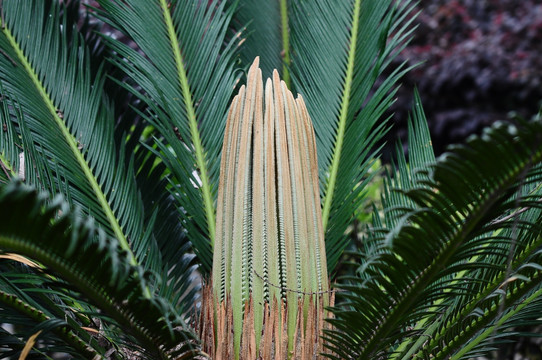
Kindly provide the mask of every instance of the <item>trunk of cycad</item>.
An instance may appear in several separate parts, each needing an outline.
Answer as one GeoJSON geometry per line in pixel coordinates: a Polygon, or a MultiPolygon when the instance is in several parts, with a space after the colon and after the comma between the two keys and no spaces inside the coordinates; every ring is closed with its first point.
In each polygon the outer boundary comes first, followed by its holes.
{"type": "Polygon", "coordinates": [[[330,298],[321,214],[314,130],[301,95],[296,100],[275,71],[272,79],[267,80],[264,88],[257,57],[248,73],[247,85],[242,87],[230,106],[223,147],[217,210],[217,217],[212,279],[212,290],[206,288],[199,328],[206,352],[216,359],[284,359],[288,358],[311,359],[324,350],[319,336],[324,325],[324,306],[330,305],[330,298]]]}

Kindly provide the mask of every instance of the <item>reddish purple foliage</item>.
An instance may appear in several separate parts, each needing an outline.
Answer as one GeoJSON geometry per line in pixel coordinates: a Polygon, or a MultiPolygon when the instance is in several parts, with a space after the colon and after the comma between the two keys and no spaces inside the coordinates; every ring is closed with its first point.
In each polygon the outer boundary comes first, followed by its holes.
{"type": "Polygon", "coordinates": [[[398,133],[404,137],[407,112],[410,107],[412,87],[418,86],[430,125],[437,152],[441,152],[448,143],[461,141],[472,133],[476,133],[493,121],[507,119],[511,110],[527,118],[538,112],[542,93],[542,0],[448,0],[421,0],[419,8],[423,11],[416,21],[419,25],[413,41],[400,56],[399,61],[407,60],[411,65],[423,61],[419,67],[407,75],[395,109],[398,133]]]}

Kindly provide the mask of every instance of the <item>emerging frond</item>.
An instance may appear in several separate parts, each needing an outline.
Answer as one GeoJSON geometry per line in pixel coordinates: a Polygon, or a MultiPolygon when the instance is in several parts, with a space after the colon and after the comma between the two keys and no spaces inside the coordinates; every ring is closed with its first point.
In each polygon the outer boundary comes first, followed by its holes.
{"type": "MultiPolygon", "coordinates": [[[[233,315],[233,346],[235,358],[239,360],[242,337],[254,337],[253,356],[244,355],[243,359],[259,357],[259,350],[274,345],[277,355],[280,343],[288,344],[283,354],[301,352],[297,348],[301,338],[296,329],[312,338],[311,345],[306,345],[306,358],[310,358],[323,348],[317,340],[319,329],[306,329],[300,319],[309,311],[323,319],[323,307],[329,304],[327,268],[321,216],[314,131],[302,97],[295,98],[280,78],[277,71],[263,83],[258,57],[249,70],[247,85],[241,87],[230,108],[224,142],[219,192],[216,245],[213,262],[213,301],[209,300],[207,306],[213,305],[217,319],[217,342],[229,341],[232,332],[226,327],[227,320],[219,310],[224,308],[233,315]],[[270,316],[286,316],[281,330],[287,338],[283,340],[268,330],[263,337],[264,320],[270,310],[270,316]]],[[[215,357],[227,356],[219,351],[215,357]]]]}

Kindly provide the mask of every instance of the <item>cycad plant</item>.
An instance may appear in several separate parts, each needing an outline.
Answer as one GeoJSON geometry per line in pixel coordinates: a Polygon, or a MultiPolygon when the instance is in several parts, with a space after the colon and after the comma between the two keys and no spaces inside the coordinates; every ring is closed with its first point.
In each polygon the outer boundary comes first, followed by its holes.
{"type": "Polygon", "coordinates": [[[213,358],[313,358],[320,355],[332,358],[468,358],[491,351],[498,342],[514,334],[514,327],[538,321],[541,308],[541,231],[542,125],[539,120],[498,125],[435,160],[419,99],[412,110],[408,163],[401,151],[386,172],[380,208],[375,207],[372,224],[366,224],[360,249],[350,243],[349,226],[366,197],[372,166],[380,155],[378,144],[389,127],[385,115],[406,65],[390,68],[392,61],[411,36],[414,4],[408,0],[292,0],[288,1],[98,0],[99,7],[84,7],[77,1],[33,0],[2,0],[0,18],[0,358],[51,358],[60,354],[74,358],[162,359],[213,358]],[[350,275],[335,280],[335,271],[346,248],[353,262],[350,275]],[[256,64],[245,78],[244,72],[258,55],[261,75],[256,64]],[[262,78],[273,78],[265,89],[262,78]]]}
{"type": "Polygon", "coordinates": [[[329,287],[320,207],[315,138],[310,118],[302,97],[295,99],[276,71],[264,87],[257,57],[248,73],[247,86],[242,86],[233,101],[229,112],[224,141],[217,211],[217,222],[212,275],[213,294],[204,301],[204,314],[209,314],[201,326],[216,329],[216,334],[205,340],[207,351],[217,357],[239,358],[242,346],[245,358],[266,358],[311,357],[323,351],[319,337],[324,315],[324,308],[329,305],[329,287]]]}

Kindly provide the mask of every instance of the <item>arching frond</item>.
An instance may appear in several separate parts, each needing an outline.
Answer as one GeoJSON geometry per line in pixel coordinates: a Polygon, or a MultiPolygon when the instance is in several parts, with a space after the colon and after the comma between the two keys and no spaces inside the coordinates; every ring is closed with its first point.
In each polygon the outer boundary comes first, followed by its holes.
{"type": "MultiPolygon", "coordinates": [[[[148,297],[146,292],[154,286],[149,274],[142,267],[131,265],[131,258],[115,239],[109,237],[95,225],[91,218],[87,218],[76,212],[72,212],[63,200],[56,198],[49,205],[46,196],[15,180],[0,190],[0,247],[3,251],[22,255],[42,265],[46,273],[64,280],[80,293],[81,299],[103,312],[103,320],[111,323],[107,336],[122,338],[129,343],[138,346],[140,351],[153,358],[161,358],[189,352],[195,353],[195,338],[191,331],[187,329],[180,317],[169,302],[158,296],[148,297]]],[[[30,309],[23,309],[27,303],[32,304],[25,295],[19,292],[11,292],[6,282],[1,281],[0,301],[16,310],[21,307],[22,314],[30,309]]],[[[70,336],[70,322],[64,322],[61,327],[66,331],[65,336],[70,336]]],[[[43,293],[55,293],[44,289],[43,293]]]]}
{"type": "Polygon", "coordinates": [[[540,223],[542,212],[541,192],[542,124],[535,122],[516,126],[499,124],[480,137],[470,139],[466,145],[452,148],[426,174],[415,179],[414,187],[404,193],[416,204],[412,210],[404,209],[396,214],[399,218],[395,226],[380,234],[374,234],[381,248],[367,259],[363,276],[349,279],[341,286],[348,290],[343,306],[336,309],[334,324],[340,330],[329,334],[330,340],[335,343],[334,351],[341,357],[368,358],[393,354],[397,358],[427,357],[430,353],[433,358],[463,358],[524,307],[539,297],[541,286],[539,269],[541,261],[539,248],[542,243],[540,223]]]}
{"type": "Polygon", "coordinates": [[[326,246],[329,268],[333,269],[347,242],[345,232],[354,212],[363,200],[363,183],[372,162],[374,147],[386,130],[383,114],[393,101],[394,87],[406,69],[401,66],[393,71],[377,86],[377,80],[410,36],[409,21],[404,21],[412,6],[412,1],[364,1],[360,0],[336,1],[293,1],[290,25],[292,50],[292,76],[295,89],[307,99],[307,106],[314,123],[317,140],[323,210],[323,221],[326,232],[326,246]]]}
{"type": "Polygon", "coordinates": [[[260,66],[262,70],[262,76],[265,78],[271,77],[274,68],[283,73],[283,69],[284,47],[283,36],[289,36],[288,29],[284,33],[283,28],[283,17],[287,17],[288,12],[281,12],[281,6],[286,7],[287,0],[274,1],[233,0],[232,3],[237,3],[233,22],[238,29],[246,28],[243,32],[244,40],[240,47],[241,58],[244,64],[251,64],[256,57],[260,57],[260,66]]]}
{"type": "Polygon", "coordinates": [[[163,275],[171,285],[162,292],[184,312],[194,305],[193,293],[186,290],[192,286],[193,256],[186,255],[192,250],[177,216],[178,212],[173,199],[167,193],[168,182],[163,179],[163,165],[156,167],[146,148],[138,143],[145,124],[138,115],[138,99],[113,81],[106,81],[103,71],[107,69],[110,76],[115,75],[115,68],[101,64],[106,54],[97,37],[81,32],[95,30],[85,21],[79,31],[80,11],[78,2],[68,2],[65,6],[54,2],[21,2],[8,0],[2,3],[5,22],[2,34],[2,48],[6,55],[2,57],[1,110],[2,130],[0,134],[0,182],[6,182],[20,173],[24,181],[50,193],[63,193],[70,203],[78,205],[88,214],[92,215],[109,235],[117,237],[125,249],[135,255],[134,260],[150,271],[163,275]],[[88,49],[83,39],[91,41],[92,51],[88,49]]]}
{"type": "MultiPolygon", "coordinates": [[[[59,2],[24,2],[7,0],[2,3],[3,19],[0,44],[3,54],[0,58],[0,76],[3,100],[9,99],[11,105],[4,106],[3,121],[11,130],[0,152],[12,158],[6,166],[17,167],[27,173],[37,175],[28,179],[42,188],[56,182],[56,188],[47,190],[62,191],[70,201],[80,206],[93,216],[109,235],[117,237],[125,250],[132,254],[130,242],[141,238],[145,232],[142,207],[135,185],[133,169],[124,165],[123,152],[116,149],[113,140],[113,112],[102,92],[104,77],[102,71],[92,72],[88,51],[75,28],[76,24],[61,16],[59,2]],[[16,154],[23,154],[19,162],[13,152],[16,145],[21,147],[16,154]]],[[[141,260],[131,256],[134,264],[141,260]]]]}
{"type": "Polygon", "coordinates": [[[205,272],[211,269],[215,216],[215,200],[217,191],[220,160],[220,152],[228,104],[235,86],[236,76],[232,68],[235,51],[235,38],[229,42],[225,37],[231,17],[231,9],[225,7],[225,2],[214,1],[208,6],[198,1],[133,0],[127,1],[99,0],[103,10],[100,15],[134,41],[141,51],[140,53],[119,41],[108,39],[108,44],[119,56],[112,60],[121,69],[139,86],[131,89],[148,105],[149,117],[164,140],[159,142],[159,155],[174,176],[172,192],[181,206],[180,215],[194,245],[205,272]]]}

